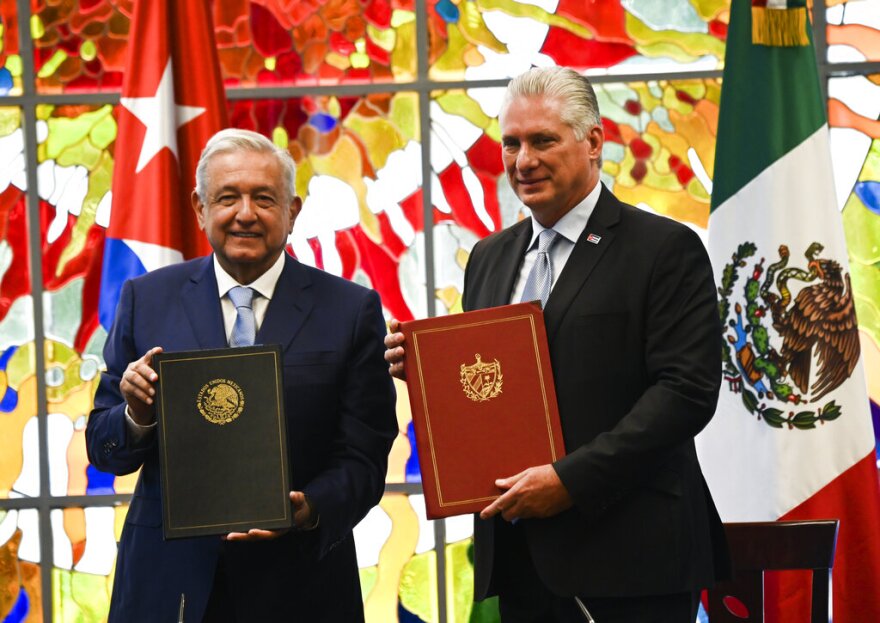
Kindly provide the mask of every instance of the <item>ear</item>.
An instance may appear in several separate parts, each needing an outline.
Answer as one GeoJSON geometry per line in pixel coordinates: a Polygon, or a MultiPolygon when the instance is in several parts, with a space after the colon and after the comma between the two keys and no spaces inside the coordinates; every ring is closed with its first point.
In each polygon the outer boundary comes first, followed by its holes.
{"type": "Polygon", "coordinates": [[[289,226],[288,236],[292,233],[293,226],[297,217],[301,211],[303,203],[301,198],[298,196],[294,196],[288,208],[289,212],[290,228],[289,226]]]}
{"type": "Polygon", "coordinates": [[[191,204],[196,215],[199,226],[201,230],[205,231],[205,222],[203,209],[204,207],[196,191],[194,189],[191,195],[191,204]]]}
{"type": "Polygon", "coordinates": [[[600,160],[604,143],[604,130],[601,124],[592,127],[589,131],[586,138],[586,142],[588,145],[588,153],[591,161],[596,161],[600,160]]]}

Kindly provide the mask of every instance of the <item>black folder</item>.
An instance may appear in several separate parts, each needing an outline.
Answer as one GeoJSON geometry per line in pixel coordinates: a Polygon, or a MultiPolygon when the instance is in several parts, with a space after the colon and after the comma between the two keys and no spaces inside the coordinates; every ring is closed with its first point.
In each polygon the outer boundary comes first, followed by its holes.
{"type": "Polygon", "coordinates": [[[293,524],[293,510],[289,499],[290,481],[280,345],[160,353],[152,359],[159,378],[156,395],[164,533],[166,539],[247,531],[252,528],[269,529],[290,528],[293,524]]]}

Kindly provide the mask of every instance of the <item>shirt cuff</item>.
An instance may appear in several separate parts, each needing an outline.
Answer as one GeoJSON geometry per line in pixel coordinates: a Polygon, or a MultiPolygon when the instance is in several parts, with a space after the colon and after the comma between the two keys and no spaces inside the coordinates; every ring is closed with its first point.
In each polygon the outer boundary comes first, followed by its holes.
{"type": "Polygon", "coordinates": [[[157,422],[155,421],[147,425],[138,424],[132,417],[129,406],[126,404],[124,412],[125,414],[128,429],[133,441],[136,443],[142,440],[157,426],[157,422]]]}

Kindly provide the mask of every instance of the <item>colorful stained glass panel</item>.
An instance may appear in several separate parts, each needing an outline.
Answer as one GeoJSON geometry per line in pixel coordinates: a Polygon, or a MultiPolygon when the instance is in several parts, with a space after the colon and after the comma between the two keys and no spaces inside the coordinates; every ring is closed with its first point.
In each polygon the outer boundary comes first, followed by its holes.
{"type": "Polygon", "coordinates": [[[105,621],[108,612],[116,559],[116,542],[119,537],[127,506],[113,507],[96,507],[56,509],[51,512],[52,539],[54,548],[52,578],[53,602],[53,616],[56,621],[72,620],[94,622],[105,621]]]}
{"type": "Polygon", "coordinates": [[[385,623],[393,621],[422,621],[426,623],[439,622],[436,559],[433,524],[426,519],[423,496],[390,493],[385,495],[379,505],[370,511],[355,529],[355,535],[367,623],[385,623]]]}
{"type": "Polygon", "coordinates": [[[38,511],[33,509],[5,510],[0,508],[0,621],[43,621],[42,596],[38,527],[38,511]]]}
{"type": "Polygon", "coordinates": [[[833,63],[855,63],[869,61],[880,61],[880,0],[827,0],[826,18],[827,22],[827,42],[828,46],[827,59],[833,63]]]}
{"type": "Polygon", "coordinates": [[[0,97],[7,95],[20,95],[22,91],[22,64],[20,52],[20,39],[18,29],[18,17],[17,2],[9,1],[0,4],[0,97]]]}
{"type": "MultiPolygon", "coordinates": [[[[412,3],[393,0],[301,2],[269,2],[258,0],[212,2],[214,25],[222,76],[226,84],[232,86],[305,85],[412,81],[416,74],[416,36],[415,11],[412,3]]],[[[37,85],[41,93],[120,90],[133,0],[97,0],[89,3],[88,11],[79,3],[35,0],[31,29],[33,34],[37,85]]],[[[0,91],[4,83],[0,71],[0,91]]]]}
{"type": "MultiPolygon", "coordinates": [[[[721,81],[709,79],[596,84],[595,88],[605,131],[602,180],[621,200],[687,223],[703,234],[707,224],[721,81]]],[[[434,91],[431,104],[434,229],[436,308],[437,314],[460,312],[464,270],[471,247],[477,240],[516,222],[528,214],[508,186],[501,161],[500,130],[497,119],[501,103],[501,88],[434,91]]]]}
{"type": "Polygon", "coordinates": [[[28,225],[26,211],[26,184],[22,122],[22,110],[17,107],[0,107],[0,439],[4,440],[0,455],[0,498],[15,497],[30,497],[39,495],[39,445],[37,439],[37,380],[35,367],[33,303],[31,292],[28,225]]]}
{"type": "Polygon", "coordinates": [[[121,87],[132,0],[96,0],[85,6],[79,2],[40,0],[32,0],[31,30],[34,52],[35,78],[38,91],[48,93],[65,92],[118,91],[121,87]]]}
{"type": "Polygon", "coordinates": [[[414,317],[412,308],[425,298],[422,241],[420,235],[421,200],[420,135],[418,124],[418,96],[412,92],[373,94],[361,97],[321,96],[282,100],[238,101],[230,102],[230,121],[233,126],[255,130],[273,138],[276,143],[288,147],[298,165],[296,189],[305,202],[290,239],[292,250],[301,261],[377,289],[388,315],[404,320],[414,317]]]}
{"type": "Polygon", "coordinates": [[[717,69],[722,68],[729,11],[729,0],[701,0],[690,2],[675,0],[639,0],[588,2],[580,0],[483,0],[463,2],[432,0],[429,4],[430,78],[437,80],[498,79],[515,76],[532,66],[565,65],[594,74],[624,74],[717,69]]]}
{"type": "Polygon", "coordinates": [[[114,107],[110,105],[44,105],[37,108],[38,162],[38,193],[40,199],[43,285],[44,289],[45,377],[48,412],[47,425],[51,495],[71,495],[127,493],[133,490],[137,474],[119,478],[99,472],[88,464],[84,441],[85,425],[103,365],[102,350],[106,335],[98,322],[97,313],[104,231],[107,224],[113,163],[113,145],[117,130],[114,107]]]}
{"type": "Polygon", "coordinates": [[[214,3],[214,22],[222,74],[227,84],[240,86],[299,85],[394,82],[413,81],[416,70],[415,43],[416,39],[415,12],[411,3],[391,0],[304,2],[267,2],[239,0],[214,3]]]}
{"type": "Polygon", "coordinates": [[[850,271],[860,330],[861,346],[873,416],[875,434],[880,442],[880,120],[880,74],[830,79],[828,83],[828,113],[830,129],[832,157],[838,202],[842,213],[849,255],[850,271]]]}

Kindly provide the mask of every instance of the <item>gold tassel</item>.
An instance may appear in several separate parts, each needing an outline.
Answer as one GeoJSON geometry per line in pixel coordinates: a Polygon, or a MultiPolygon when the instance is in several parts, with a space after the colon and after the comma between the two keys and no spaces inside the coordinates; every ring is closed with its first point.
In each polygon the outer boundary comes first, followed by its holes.
{"type": "Polygon", "coordinates": [[[810,43],[806,32],[807,20],[806,7],[801,7],[786,9],[770,9],[752,6],[752,43],[767,46],[806,46],[810,43]]]}

